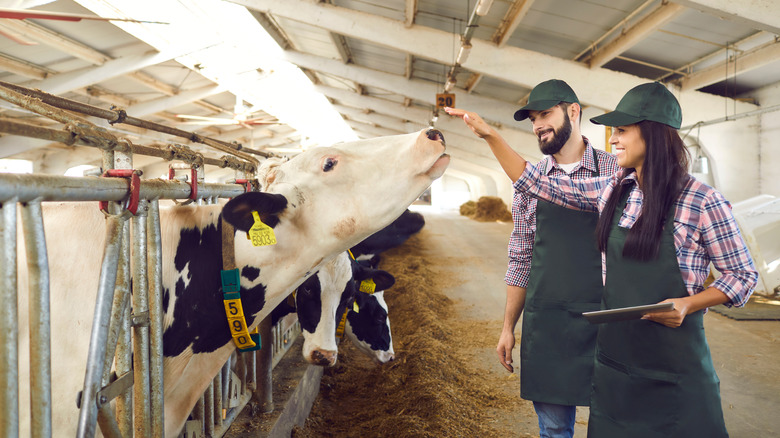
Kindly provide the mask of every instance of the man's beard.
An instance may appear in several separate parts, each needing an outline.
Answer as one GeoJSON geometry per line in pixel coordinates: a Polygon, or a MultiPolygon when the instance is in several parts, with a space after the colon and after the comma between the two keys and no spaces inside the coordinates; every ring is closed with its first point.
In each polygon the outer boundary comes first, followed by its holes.
{"type": "Polygon", "coordinates": [[[564,115],[564,120],[561,127],[557,129],[553,129],[553,134],[552,139],[547,142],[543,142],[540,138],[538,141],[541,152],[546,155],[552,155],[560,151],[571,135],[572,130],[572,126],[569,118],[564,115]]]}

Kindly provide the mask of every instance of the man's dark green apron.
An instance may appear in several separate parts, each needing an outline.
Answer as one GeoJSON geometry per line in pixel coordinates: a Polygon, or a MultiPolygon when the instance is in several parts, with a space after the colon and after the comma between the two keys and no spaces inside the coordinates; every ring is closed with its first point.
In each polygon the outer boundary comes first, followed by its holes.
{"type": "MultiPolygon", "coordinates": [[[[601,260],[595,237],[595,229],[599,214],[572,210],[539,200],[537,204],[535,237],[529,283],[527,288],[522,327],[520,372],[521,376],[521,397],[534,401],[564,405],[589,405],[591,380],[597,327],[590,324],[581,316],[582,312],[600,309],[602,291],[601,260]]],[[[591,174],[598,177],[598,161],[595,151],[593,155],[597,170],[591,174]]]]}
{"type": "MultiPolygon", "coordinates": [[[[680,328],[670,328],[652,321],[638,320],[601,324],[598,335],[588,433],[589,438],[696,437],[727,437],[719,395],[719,381],[713,367],[703,328],[703,310],[686,316],[680,328]]],[[[666,221],[657,259],[645,262],[624,258],[622,253],[628,230],[617,225],[632,186],[626,186],[621,201],[616,208],[607,247],[606,280],[603,302],[604,309],[657,303],[666,299],[688,296],[677,260],[673,234],[673,205],[666,221]]]]}

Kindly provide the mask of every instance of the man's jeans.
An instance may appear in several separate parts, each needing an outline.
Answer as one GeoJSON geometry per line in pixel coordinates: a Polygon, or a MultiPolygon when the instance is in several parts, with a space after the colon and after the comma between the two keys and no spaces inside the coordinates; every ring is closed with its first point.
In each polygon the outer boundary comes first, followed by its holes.
{"type": "Polygon", "coordinates": [[[544,403],[540,402],[533,402],[538,418],[540,430],[540,438],[572,438],[576,411],[576,406],[568,406],[544,403]]]}

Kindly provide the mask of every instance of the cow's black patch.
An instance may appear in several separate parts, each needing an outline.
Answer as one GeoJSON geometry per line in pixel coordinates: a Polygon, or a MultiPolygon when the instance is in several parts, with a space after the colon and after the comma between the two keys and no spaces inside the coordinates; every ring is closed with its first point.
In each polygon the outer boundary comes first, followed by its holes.
{"type": "Polygon", "coordinates": [[[241,272],[241,275],[246,278],[250,281],[254,281],[259,275],[260,271],[258,268],[250,266],[244,266],[241,272]]]}
{"type": "MultiPolygon", "coordinates": [[[[176,282],[172,325],[166,329],[163,335],[163,351],[165,356],[175,356],[181,354],[190,344],[194,353],[212,352],[232,341],[222,300],[220,273],[222,266],[221,243],[221,227],[212,224],[202,229],[181,229],[180,240],[174,260],[175,269],[180,273],[188,264],[189,281],[185,288],[185,282],[180,279],[176,282]]],[[[251,320],[252,315],[260,311],[264,305],[266,292],[264,284],[249,289],[241,288],[240,292],[245,316],[251,320]]]]}
{"type": "Polygon", "coordinates": [[[164,288],[163,295],[162,305],[162,309],[163,313],[167,313],[168,306],[170,297],[170,293],[168,288],[164,288]]]}
{"type": "Polygon", "coordinates": [[[418,232],[425,224],[424,217],[419,213],[407,210],[389,225],[368,237],[358,244],[351,248],[351,250],[355,257],[365,254],[376,254],[402,244],[413,234],[418,232]]]}
{"type": "Polygon", "coordinates": [[[303,282],[298,288],[296,294],[296,309],[302,329],[310,333],[314,332],[321,318],[322,298],[322,290],[319,275],[316,273],[303,282]]]}
{"type": "Polygon", "coordinates": [[[369,344],[373,350],[388,350],[390,346],[391,338],[389,327],[387,323],[388,314],[384,308],[379,304],[378,300],[375,296],[364,293],[358,293],[355,298],[359,308],[359,312],[349,312],[347,317],[353,333],[358,339],[369,344]]]}

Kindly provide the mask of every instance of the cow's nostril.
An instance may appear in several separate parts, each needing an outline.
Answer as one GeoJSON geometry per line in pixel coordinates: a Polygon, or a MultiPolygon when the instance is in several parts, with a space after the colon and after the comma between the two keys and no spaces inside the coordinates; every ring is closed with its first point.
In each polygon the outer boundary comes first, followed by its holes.
{"type": "Polygon", "coordinates": [[[442,133],[438,130],[434,129],[428,129],[426,132],[426,136],[431,140],[436,141],[440,141],[443,145],[445,142],[444,137],[442,133]]]}

